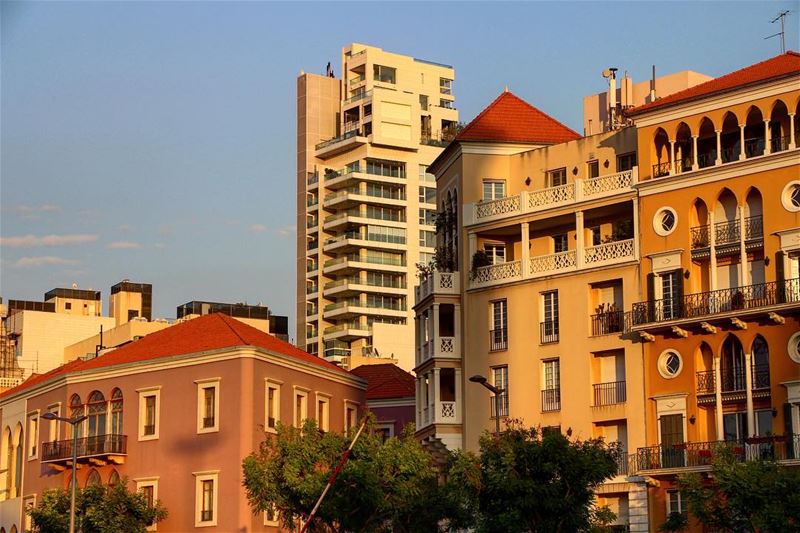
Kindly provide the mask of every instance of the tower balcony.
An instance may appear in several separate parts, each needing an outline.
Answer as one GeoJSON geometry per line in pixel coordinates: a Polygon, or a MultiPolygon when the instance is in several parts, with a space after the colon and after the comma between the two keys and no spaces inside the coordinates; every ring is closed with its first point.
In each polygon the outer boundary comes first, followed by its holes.
{"type": "Polygon", "coordinates": [[[435,271],[420,281],[420,285],[415,288],[415,303],[417,304],[432,295],[460,295],[460,278],[458,272],[441,272],[435,271]]]}

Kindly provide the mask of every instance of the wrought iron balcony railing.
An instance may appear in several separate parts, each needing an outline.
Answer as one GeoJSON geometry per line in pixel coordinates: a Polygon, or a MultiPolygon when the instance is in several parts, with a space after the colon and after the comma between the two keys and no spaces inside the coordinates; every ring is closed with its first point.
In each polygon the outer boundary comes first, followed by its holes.
{"type": "Polygon", "coordinates": [[[560,388],[554,388],[550,389],[544,389],[541,391],[542,399],[542,412],[548,412],[558,411],[561,409],[560,394],[560,388]]]}
{"type": "Polygon", "coordinates": [[[540,322],[540,344],[550,344],[559,342],[559,324],[557,320],[552,320],[548,321],[540,322]]]}
{"type": "Polygon", "coordinates": [[[778,282],[771,282],[691,294],[678,297],[633,303],[630,322],[632,326],[689,318],[701,318],[734,311],[750,310],[791,303],[800,303],[800,278],[793,278],[778,282]]]}
{"type": "Polygon", "coordinates": [[[624,403],[626,400],[626,380],[610,382],[605,383],[593,384],[594,401],[593,406],[597,407],[602,406],[624,403]]]}
{"type": "Polygon", "coordinates": [[[608,311],[602,313],[591,315],[592,325],[592,335],[597,336],[623,332],[624,311],[608,311]]]}
{"type": "Polygon", "coordinates": [[[494,329],[489,331],[490,339],[490,351],[499,351],[506,350],[508,346],[508,335],[507,328],[502,328],[498,329],[494,329]]]}
{"type": "MultiPolygon", "coordinates": [[[[127,455],[127,435],[107,434],[105,435],[90,436],[77,439],[77,446],[76,450],[78,459],[108,455],[127,455]]],[[[42,462],[49,462],[71,460],[73,455],[73,439],[48,442],[42,442],[42,462]]]]}
{"type": "Polygon", "coordinates": [[[670,172],[670,162],[664,162],[653,165],[653,178],[663,177],[664,176],[668,176],[670,172]]]}

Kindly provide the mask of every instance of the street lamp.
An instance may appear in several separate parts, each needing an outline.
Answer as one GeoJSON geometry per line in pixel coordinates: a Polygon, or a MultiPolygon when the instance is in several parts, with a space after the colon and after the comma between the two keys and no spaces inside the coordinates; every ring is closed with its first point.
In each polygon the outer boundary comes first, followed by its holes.
{"type": "Polygon", "coordinates": [[[72,467],[70,517],[69,533],[75,533],[75,508],[77,477],[77,444],[78,436],[77,425],[89,418],[85,415],[81,415],[74,418],[68,418],[59,416],[51,412],[46,412],[40,418],[52,421],[56,420],[65,422],[72,425],[72,433],[73,437],[72,448],[72,467]]]}
{"type": "Polygon", "coordinates": [[[488,383],[487,378],[481,375],[475,375],[469,378],[469,381],[480,384],[494,394],[496,434],[498,437],[500,433],[500,398],[505,389],[498,388],[488,383]]]}

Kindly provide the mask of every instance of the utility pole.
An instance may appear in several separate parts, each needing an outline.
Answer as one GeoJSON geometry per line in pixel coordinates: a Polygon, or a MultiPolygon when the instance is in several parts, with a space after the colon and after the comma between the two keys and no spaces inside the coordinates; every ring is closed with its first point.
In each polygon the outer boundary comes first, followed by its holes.
{"type": "Polygon", "coordinates": [[[779,14],[772,20],[769,22],[774,23],[780,21],[781,28],[780,32],[774,34],[764,38],[766,40],[775,37],[780,36],[781,48],[781,53],[786,53],[785,40],[785,18],[790,12],[789,10],[785,10],[779,14]]]}

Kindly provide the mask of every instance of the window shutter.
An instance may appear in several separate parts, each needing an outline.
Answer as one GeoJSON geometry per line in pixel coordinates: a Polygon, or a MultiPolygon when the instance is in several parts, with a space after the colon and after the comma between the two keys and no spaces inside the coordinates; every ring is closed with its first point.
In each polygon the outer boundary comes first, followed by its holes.
{"type": "Polygon", "coordinates": [[[800,428],[792,428],[792,405],[788,403],[783,403],[784,427],[784,434],[786,439],[787,458],[795,460],[794,453],[795,446],[793,444],[793,437],[795,433],[800,433],[800,428]]]}
{"type": "Polygon", "coordinates": [[[655,279],[656,277],[654,273],[651,272],[647,274],[647,298],[648,302],[647,309],[647,321],[650,322],[654,321],[655,317],[655,302],[656,298],[655,287],[655,279]]]}
{"type": "Polygon", "coordinates": [[[785,256],[785,252],[781,250],[777,250],[775,257],[776,281],[778,302],[786,302],[786,284],[784,283],[786,279],[786,274],[784,268],[785,256]]]}

